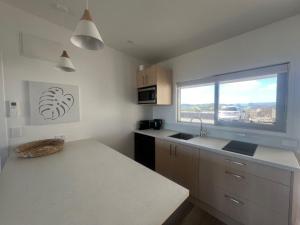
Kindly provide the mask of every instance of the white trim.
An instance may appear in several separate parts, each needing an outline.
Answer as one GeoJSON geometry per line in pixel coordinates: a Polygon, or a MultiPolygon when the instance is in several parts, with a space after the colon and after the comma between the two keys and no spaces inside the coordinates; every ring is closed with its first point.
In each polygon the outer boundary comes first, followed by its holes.
{"type": "Polygon", "coordinates": [[[223,81],[230,80],[238,78],[245,78],[261,76],[268,75],[276,73],[287,73],[289,70],[289,62],[279,64],[262,67],[250,69],[243,70],[235,72],[230,72],[222,74],[216,75],[210,77],[194,80],[179,82],[177,83],[177,87],[199,85],[207,83],[212,83],[216,81],[223,81]]]}
{"type": "MultiPolygon", "coordinates": [[[[2,159],[2,161],[4,161],[8,154],[8,143],[7,124],[6,116],[5,103],[5,97],[4,74],[3,55],[1,51],[0,52],[0,117],[1,125],[0,129],[2,129],[0,133],[0,155],[2,159]],[[4,153],[3,151],[4,149],[4,153]]],[[[3,168],[4,164],[3,162],[3,164],[0,163],[3,168]]]]}

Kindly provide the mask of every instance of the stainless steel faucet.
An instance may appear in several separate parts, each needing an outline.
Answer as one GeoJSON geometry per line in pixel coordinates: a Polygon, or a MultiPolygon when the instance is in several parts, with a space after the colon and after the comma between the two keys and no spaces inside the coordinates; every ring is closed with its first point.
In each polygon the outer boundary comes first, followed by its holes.
{"type": "Polygon", "coordinates": [[[201,119],[200,117],[200,137],[204,137],[207,136],[208,132],[206,128],[203,127],[202,117],[201,119]]]}

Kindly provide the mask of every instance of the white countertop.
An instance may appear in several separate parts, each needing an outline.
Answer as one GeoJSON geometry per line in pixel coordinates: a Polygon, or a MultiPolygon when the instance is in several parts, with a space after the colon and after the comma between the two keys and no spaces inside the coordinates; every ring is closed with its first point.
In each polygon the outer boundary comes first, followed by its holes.
{"type": "Polygon", "coordinates": [[[66,144],[64,151],[50,156],[32,159],[21,159],[11,156],[0,176],[0,223],[4,225],[161,225],[185,200],[188,196],[188,190],[139,164],[95,140],[84,140],[66,144]]]}
{"type": "Polygon", "coordinates": [[[204,150],[212,151],[221,154],[243,159],[256,162],[275,167],[292,171],[300,171],[299,162],[293,151],[284,150],[262,146],[258,146],[255,153],[253,157],[236,153],[225,151],[221,149],[231,140],[220,139],[208,137],[196,137],[189,140],[182,140],[169,137],[171,135],[178,133],[177,131],[167,130],[151,130],[135,130],[136,133],[144,134],[149,136],[188,145],[193,147],[200,148],[204,150]]]}

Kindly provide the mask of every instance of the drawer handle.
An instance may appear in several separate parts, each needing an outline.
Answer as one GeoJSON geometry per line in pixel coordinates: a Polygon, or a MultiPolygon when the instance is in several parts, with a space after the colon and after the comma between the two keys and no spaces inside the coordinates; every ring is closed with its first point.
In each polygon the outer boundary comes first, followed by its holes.
{"type": "Polygon", "coordinates": [[[245,179],[245,177],[241,175],[236,174],[228,171],[225,171],[225,174],[235,177],[237,179],[242,180],[240,179],[245,179]]]}
{"type": "Polygon", "coordinates": [[[236,204],[236,205],[240,205],[241,206],[245,204],[241,201],[239,200],[237,200],[237,199],[230,196],[226,194],[223,196],[230,201],[236,204]]]}
{"type": "Polygon", "coordinates": [[[246,166],[246,164],[241,162],[235,161],[233,161],[229,159],[226,160],[232,164],[240,166],[246,166]]]}

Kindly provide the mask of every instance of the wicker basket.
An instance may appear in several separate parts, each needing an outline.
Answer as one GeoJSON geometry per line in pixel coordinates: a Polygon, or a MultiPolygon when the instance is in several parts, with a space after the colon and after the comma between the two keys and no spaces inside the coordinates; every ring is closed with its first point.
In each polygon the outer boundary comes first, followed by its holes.
{"type": "Polygon", "coordinates": [[[64,140],[60,139],[48,139],[44,140],[36,141],[24,144],[21,145],[16,148],[16,154],[18,157],[25,158],[32,158],[50,155],[63,150],[64,146],[64,140]]]}

